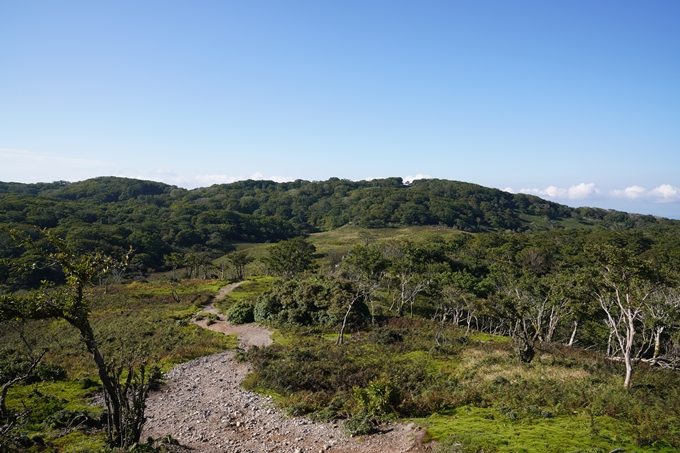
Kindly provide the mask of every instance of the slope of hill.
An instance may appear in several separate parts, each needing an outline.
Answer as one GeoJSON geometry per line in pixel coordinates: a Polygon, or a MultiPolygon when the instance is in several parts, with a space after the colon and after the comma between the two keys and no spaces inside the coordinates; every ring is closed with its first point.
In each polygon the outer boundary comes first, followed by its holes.
{"type": "MultiPolygon", "coordinates": [[[[418,180],[406,185],[400,177],[367,181],[349,181],[336,178],[314,182],[299,180],[287,183],[251,180],[190,190],[156,182],[114,177],[101,177],[74,183],[63,182],[30,184],[0,183],[0,232],[36,227],[52,229],[69,240],[78,251],[100,249],[108,253],[118,253],[132,246],[136,251],[136,260],[140,268],[157,269],[163,266],[163,256],[177,250],[221,253],[230,250],[233,242],[266,242],[352,225],[373,228],[434,225],[470,232],[529,232],[553,229],[589,228],[655,231],[678,228],[680,221],[594,208],[572,208],[529,195],[509,193],[468,183],[436,179],[418,180]]],[[[19,259],[19,253],[7,233],[0,236],[0,258],[19,259]]],[[[0,266],[0,282],[8,279],[7,269],[0,266]]]]}

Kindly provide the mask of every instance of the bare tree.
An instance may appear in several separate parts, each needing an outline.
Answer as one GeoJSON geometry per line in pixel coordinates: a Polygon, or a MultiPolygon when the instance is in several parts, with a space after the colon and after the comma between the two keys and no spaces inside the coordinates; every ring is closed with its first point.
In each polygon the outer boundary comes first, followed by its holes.
{"type": "Polygon", "coordinates": [[[661,357],[661,339],[665,330],[677,324],[680,317],[680,295],[677,290],[668,289],[653,293],[647,300],[645,311],[648,322],[653,332],[650,341],[650,345],[653,349],[653,353],[650,361],[655,364],[661,357]]]}
{"type": "Polygon", "coordinates": [[[645,327],[646,319],[645,310],[652,295],[659,289],[658,280],[647,263],[635,257],[631,251],[605,245],[590,249],[591,256],[595,261],[595,265],[592,286],[593,294],[606,315],[605,322],[610,331],[610,339],[616,342],[616,353],[621,354],[625,367],[624,387],[630,387],[633,370],[633,361],[637,355],[635,348],[644,347],[636,338],[639,328],[645,327]]]}

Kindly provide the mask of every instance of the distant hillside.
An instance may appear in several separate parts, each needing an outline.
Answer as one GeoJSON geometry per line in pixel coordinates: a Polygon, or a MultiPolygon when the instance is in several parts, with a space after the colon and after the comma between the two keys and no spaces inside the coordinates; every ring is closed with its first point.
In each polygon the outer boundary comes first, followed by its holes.
{"type": "Polygon", "coordinates": [[[400,177],[356,182],[336,178],[315,182],[301,180],[285,183],[251,180],[190,190],[156,182],[114,177],[102,177],[75,183],[59,182],[34,184],[0,183],[0,233],[0,258],[16,258],[18,253],[6,232],[10,229],[32,226],[54,229],[80,250],[102,249],[108,253],[125,250],[132,244],[141,267],[156,268],[163,266],[163,256],[173,250],[228,251],[234,241],[249,242],[273,241],[313,232],[330,230],[349,224],[370,228],[423,225],[438,225],[469,232],[529,232],[553,229],[573,228],[657,231],[680,226],[680,221],[594,208],[572,208],[529,195],[509,193],[468,183],[436,179],[418,180],[405,185],[400,177]]]}

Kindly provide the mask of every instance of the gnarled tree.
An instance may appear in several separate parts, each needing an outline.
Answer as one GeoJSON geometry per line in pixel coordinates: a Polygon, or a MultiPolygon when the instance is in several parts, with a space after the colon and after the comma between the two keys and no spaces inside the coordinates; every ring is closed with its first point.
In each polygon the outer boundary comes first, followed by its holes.
{"type": "Polygon", "coordinates": [[[7,295],[0,297],[0,321],[15,319],[62,319],[78,330],[81,340],[93,358],[103,387],[108,416],[107,431],[108,441],[113,446],[126,448],[138,443],[145,420],[144,411],[147,392],[157,372],[147,372],[143,363],[129,361],[120,365],[105,358],[101,351],[89,319],[90,311],[86,289],[91,283],[108,274],[113,269],[126,266],[128,259],[127,255],[121,260],[116,260],[109,256],[99,253],[77,254],[70,250],[65,241],[49,233],[42,231],[39,243],[23,237],[23,245],[42,253],[46,258],[48,263],[60,269],[65,278],[65,284],[57,286],[53,283],[44,281],[40,289],[23,296],[7,295]],[[127,378],[121,382],[123,371],[127,378]]]}

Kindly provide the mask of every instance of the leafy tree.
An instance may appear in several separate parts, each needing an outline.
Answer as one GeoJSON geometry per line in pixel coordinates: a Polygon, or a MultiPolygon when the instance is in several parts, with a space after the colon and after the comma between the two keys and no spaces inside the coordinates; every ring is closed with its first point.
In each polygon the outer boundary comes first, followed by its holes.
{"type": "Polygon", "coordinates": [[[270,271],[286,278],[293,278],[298,275],[314,268],[313,259],[313,255],[317,248],[301,237],[292,239],[282,241],[270,248],[268,256],[262,259],[270,271]]]}
{"type": "Polygon", "coordinates": [[[52,283],[44,281],[40,289],[23,296],[6,295],[0,297],[0,322],[15,319],[62,319],[77,329],[87,350],[92,356],[98,371],[98,375],[102,383],[108,412],[107,435],[109,443],[114,446],[126,448],[138,443],[145,420],[144,411],[146,398],[149,387],[157,376],[157,371],[153,369],[148,373],[144,362],[128,362],[119,366],[113,361],[104,357],[89,320],[89,306],[86,290],[90,284],[116,267],[125,266],[128,260],[127,255],[121,262],[100,253],[86,254],[75,254],[64,241],[47,232],[41,232],[42,243],[36,243],[24,238],[24,245],[45,255],[47,260],[59,268],[64,275],[66,284],[62,286],[56,286],[52,283]],[[126,372],[126,378],[121,382],[122,373],[126,372]]]}
{"type": "Polygon", "coordinates": [[[477,281],[468,271],[464,270],[455,273],[447,272],[441,273],[434,278],[430,286],[430,296],[436,303],[436,310],[434,320],[439,319],[439,326],[435,337],[435,341],[439,346],[441,335],[443,331],[445,323],[449,321],[455,325],[459,325],[463,321],[466,326],[466,337],[469,333],[472,325],[472,320],[477,318],[478,310],[478,302],[474,291],[477,281]]]}
{"type": "Polygon", "coordinates": [[[237,280],[243,280],[245,277],[245,272],[246,266],[254,261],[254,258],[250,256],[248,252],[244,250],[230,253],[226,258],[235,270],[237,280]]]}
{"type": "Polygon", "coordinates": [[[255,321],[283,325],[303,326],[308,325],[318,325],[326,327],[341,327],[343,320],[351,325],[360,325],[368,315],[366,307],[362,300],[356,301],[356,287],[352,282],[325,276],[312,276],[314,277],[284,280],[276,283],[271,291],[259,297],[254,310],[255,321]],[[347,306],[351,300],[355,300],[350,315],[347,315],[347,306]]]}
{"type": "Polygon", "coordinates": [[[172,252],[171,254],[164,256],[164,261],[167,266],[172,267],[173,275],[172,279],[176,279],[176,270],[179,266],[183,264],[184,260],[184,255],[176,252],[172,252]]]}
{"type": "Polygon", "coordinates": [[[368,245],[355,245],[349,253],[342,263],[346,275],[349,280],[357,282],[360,294],[363,298],[364,302],[369,304],[371,308],[372,323],[374,323],[374,298],[376,291],[380,288],[381,282],[387,270],[389,263],[378,246],[368,245]]]}
{"type": "Polygon", "coordinates": [[[413,317],[413,309],[417,296],[425,290],[430,283],[430,275],[428,275],[428,264],[430,264],[425,249],[410,241],[404,241],[394,245],[389,251],[390,263],[388,274],[396,289],[391,310],[396,305],[398,315],[402,317],[404,308],[408,304],[411,310],[411,317],[413,317]]]}

